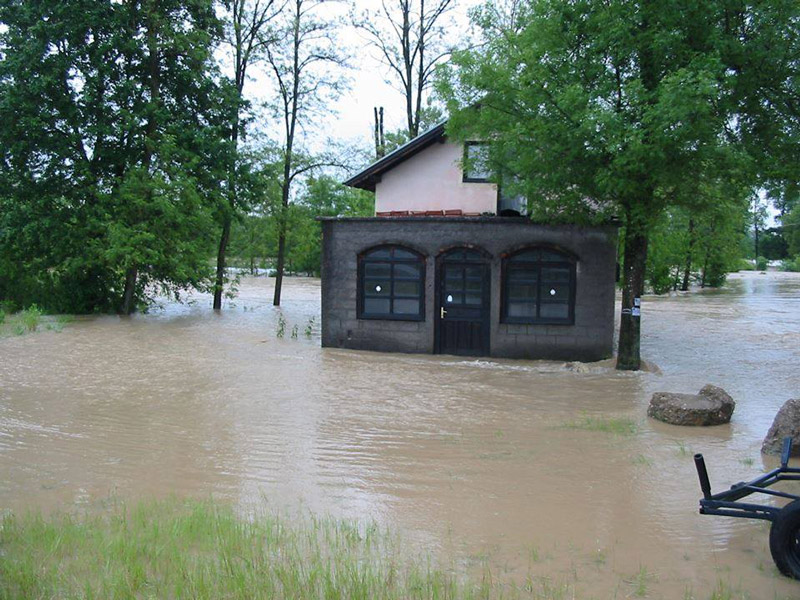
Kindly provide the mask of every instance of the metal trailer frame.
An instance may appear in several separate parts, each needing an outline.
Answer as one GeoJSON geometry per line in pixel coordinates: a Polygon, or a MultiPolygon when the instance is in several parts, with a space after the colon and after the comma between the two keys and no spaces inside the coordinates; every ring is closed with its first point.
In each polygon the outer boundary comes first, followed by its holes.
{"type": "Polygon", "coordinates": [[[792,438],[786,437],[783,441],[780,467],[750,481],[736,483],[727,490],[712,495],[710,482],[704,459],[702,454],[694,454],[694,460],[703,496],[699,501],[699,514],[763,520],[772,522],[770,534],[770,549],[773,559],[781,572],[790,577],[800,580],[800,501],[800,495],[770,489],[771,486],[781,481],[800,481],[800,468],[789,467],[788,463],[792,447],[792,438]],[[783,507],[778,507],[739,501],[752,494],[759,494],[788,499],[791,503],[783,507]]]}

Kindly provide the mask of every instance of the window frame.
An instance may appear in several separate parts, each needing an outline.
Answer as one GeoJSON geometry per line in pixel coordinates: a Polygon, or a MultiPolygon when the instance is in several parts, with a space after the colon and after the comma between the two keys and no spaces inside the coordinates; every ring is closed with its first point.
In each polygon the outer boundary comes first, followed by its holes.
{"type": "Polygon", "coordinates": [[[467,171],[468,153],[469,153],[468,148],[473,146],[477,147],[482,146],[489,147],[489,142],[479,141],[466,141],[464,143],[462,165],[462,182],[467,183],[492,183],[491,174],[488,176],[483,178],[479,177],[473,177],[469,176],[467,171]]]}
{"type": "Polygon", "coordinates": [[[517,250],[504,256],[501,265],[501,309],[500,322],[508,324],[559,325],[571,326],[575,324],[575,303],[577,284],[577,258],[573,255],[557,248],[546,246],[528,246],[517,250]],[[543,284],[541,276],[543,268],[565,268],[569,269],[568,312],[568,316],[563,318],[556,318],[540,317],[541,307],[541,292],[543,284]],[[510,271],[536,271],[536,299],[532,303],[535,307],[536,316],[531,317],[521,316],[509,316],[509,288],[510,284],[509,275],[510,271]],[[511,262],[514,257],[523,253],[536,250],[554,253],[562,256],[563,260],[546,260],[511,262]]]}
{"type": "Polygon", "coordinates": [[[384,244],[366,249],[357,255],[357,319],[362,320],[424,321],[426,312],[425,293],[427,274],[427,262],[425,256],[419,252],[401,244],[384,244]],[[390,287],[388,296],[390,312],[384,313],[366,312],[365,307],[365,301],[368,297],[365,292],[366,264],[390,264],[389,283],[390,287]],[[419,299],[419,312],[415,314],[398,314],[393,312],[395,300],[412,299],[419,299]],[[419,295],[415,297],[407,295],[402,295],[398,298],[395,292],[395,285],[397,281],[403,282],[414,281],[419,284],[419,295]],[[394,264],[419,265],[419,278],[395,277],[394,264]],[[370,259],[368,255],[381,250],[389,250],[390,256],[386,258],[370,259]],[[414,255],[414,258],[396,258],[394,255],[396,248],[414,255]]]}

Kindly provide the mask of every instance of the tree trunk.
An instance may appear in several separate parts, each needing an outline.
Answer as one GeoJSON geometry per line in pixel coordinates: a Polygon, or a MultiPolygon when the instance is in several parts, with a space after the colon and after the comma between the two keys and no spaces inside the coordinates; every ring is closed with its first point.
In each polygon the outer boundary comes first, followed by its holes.
{"type": "Polygon", "coordinates": [[[757,220],[756,216],[756,221],[754,225],[754,242],[755,260],[757,265],[759,254],[759,229],[757,220]]]}
{"type": "Polygon", "coordinates": [[[138,271],[137,267],[134,266],[127,269],[126,274],[121,313],[125,315],[131,315],[135,307],[134,304],[135,288],[137,279],[138,271]]]}
{"type": "Polygon", "coordinates": [[[281,210],[281,214],[279,224],[278,247],[278,252],[276,270],[276,276],[274,292],[273,305],[280,306],[282,283],[285,261],[286,224],[288,202],[282,205],[281,210]]]}
{"type": "Polygon", "coordinates": [[[627,219],[625,236],[623,276],[622,303],[617,362],[616,368],[622,370],[638,370],[640,366],[640,337],[641,319],[640,314],[641,306],[636,306],[635,299],[641,299],[640,293],[644,285],[648,241],[646,232],[642,229],[634,226],[629,214],[627,219]]]}
{"type": "Polygon", "coordinates": [[[689,241],[684,270],[682,283],[680,289],[682,291],[688,291],[689,287],[689,281],[692,265],[692,254],[695,241],[694,220],[690,218],[689,223],[689,241]]]}
{"type": "Polygon", "coordinates": [[[224,218],[221,236],[218,251],[214,289],[213,310],[221,310],[224,285],[224,278],[226,263],[226,252],[230,237],[231,225],[231,217],[227,214],[224,218]]]}

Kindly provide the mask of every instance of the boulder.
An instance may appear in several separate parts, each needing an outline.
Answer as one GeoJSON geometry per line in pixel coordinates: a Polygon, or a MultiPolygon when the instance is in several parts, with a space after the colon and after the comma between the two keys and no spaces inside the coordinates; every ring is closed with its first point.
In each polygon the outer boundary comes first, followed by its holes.
{"type": "Polygon", "coordinates": [[[786,437],[792,437],[793,441],[792,456],[800,456],[800,399],[790,399],[779,410],[764,440],[762,447],[762,452],[769,454],[779,454],[782,452],[783,440],[786,437]]]}
{"type": "Polygon", "coordinates": [[[660,392],[653,394],[647,412],[648,416],[670,424],[688,426],[706,426],[723,424],[729,422],[735,407],[735,402],[722,388],[706,384],[697,395],[660,392]]]}

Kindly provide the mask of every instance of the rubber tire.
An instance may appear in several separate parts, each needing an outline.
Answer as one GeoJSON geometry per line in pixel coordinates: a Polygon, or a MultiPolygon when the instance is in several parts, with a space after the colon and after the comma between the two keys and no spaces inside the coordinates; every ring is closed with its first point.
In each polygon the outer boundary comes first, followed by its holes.
{"type": "Polygon", "coordinates": [[[800,500],[795,500],[781,509],[771,526],[769,538],[770,551],[773,559],[780,572],[790,578],[800,579],[800,500]]]}

